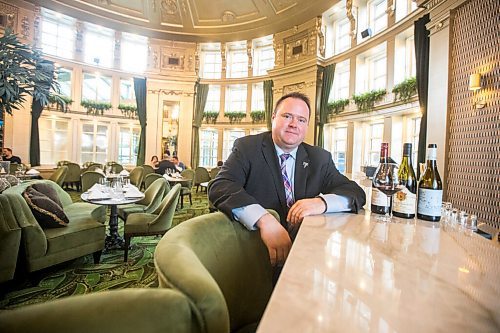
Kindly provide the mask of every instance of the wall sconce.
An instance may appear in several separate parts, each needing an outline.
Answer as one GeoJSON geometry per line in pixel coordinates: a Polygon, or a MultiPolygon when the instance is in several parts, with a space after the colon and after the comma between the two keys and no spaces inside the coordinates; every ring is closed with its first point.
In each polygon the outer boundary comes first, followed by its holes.
{"type": "Polygon", "coordinates": [[[486,106],[486,102],[481,98],[477,96],[479,90],[482,88],[481,83],[481,74],[477,73],[475,73],[470,75],[469,82],[469,90],[473,90],[473,106],[477,109],[483,108],[486,106]]]}

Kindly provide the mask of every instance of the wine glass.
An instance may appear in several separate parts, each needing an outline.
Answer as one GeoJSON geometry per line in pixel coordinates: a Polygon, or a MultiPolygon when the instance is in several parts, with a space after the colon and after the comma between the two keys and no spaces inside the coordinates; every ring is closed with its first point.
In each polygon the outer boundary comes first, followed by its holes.
{"type": "Polygon", "coordinates": [[[397,171],[398,167],[396,163],[384,162],[379,164],[374,174],[372,182],[374,187],[375,187],[387,196],[387,204],[388,210],[384,216],[379,219],[385,222],[392,222],[392,209],[390,209],[390,204],[392,196],[399,191],[403,189],[403,186],[400,181],[398,175],[397,171]]]}

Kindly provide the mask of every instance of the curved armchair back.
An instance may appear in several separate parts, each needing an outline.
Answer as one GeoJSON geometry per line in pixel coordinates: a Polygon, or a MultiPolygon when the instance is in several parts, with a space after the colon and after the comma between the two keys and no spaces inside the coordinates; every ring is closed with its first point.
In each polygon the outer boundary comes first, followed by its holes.
{"type": "Polygon", "coordinates": [[[195,181],[194,185],[199,185],[200,183],[207,182],[210,180],[210,175],[207,169],[203,167],[197,167],[195,170],[195,181]]]}
{"type": "Polygon", "coordinates": [[[81,175],[82,191],[85,192],[95,184],[99,182],[99,180],[104,178],[104,176],[102,173],[94,171],[86,171],[81,175]]]}
{"type": "Polygon", "coordinates": [[[209,173],[210,173],[211,180],[212,179],[214,179],[217,175],[219,172],[221,168],[219,167],[214,167],[216,168],[212,168],[209,173]]]}
{"type": "Polygon", "coordinates": [[[51,180],[58,184],[60,186],[62,186],[68,171],[68,167],[64,165],[60,166],[53,172],[49,178],[49,180],[51,180]]]}
{"type": "Polygon", "coordinates": [[[166,179],[161,177],[155,180],[148,188],[144,193],[145,197],[140,201],[138,203],[146,206],[143,212],[149,213],[155,211],[161,204],[164,197],[165,188],[168,183],[166,179]]]}
{"type": "Polygon", "coordinates": [[[196,217],[180,224],[165,234],[156,247],[154,258],[155,265],[158,275],[160,287],[172,288],[184,292],[192,302],[194,317],[200,332],[215,333],[233,332],[245,328],[255,328],[263,313],[272,291],[272,270],[267,249],[261,239],[259,233],[247,230],[240,224],[232,221],[222,213],[218,212],[196,217]]]}
{"type": "Polygon", "coordinates": [[[147,175],[144,178],[145,189],[147,190],[151,184],[155,181],[160,178],[163,178],[163,176],[155,173],[151,173],[147,175]]]}
{"type": "Polygon", "coordinates": [[[131,185],[132,184],[139,188],[140,188],[141,184],[143,180],[144,174],[144,170],[141,166],[137,166],[131,171],[129,177],[131,185]]]}

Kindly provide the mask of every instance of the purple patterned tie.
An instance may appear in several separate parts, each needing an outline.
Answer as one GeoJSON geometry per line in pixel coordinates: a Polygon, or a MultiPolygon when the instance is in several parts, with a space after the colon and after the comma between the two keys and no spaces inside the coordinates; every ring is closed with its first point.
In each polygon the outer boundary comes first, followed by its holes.
{"type": "Polygon", "coordinates": [[[289,208],[294,204],[293,192],[290,180],[289,179],[286,170],[286,160],[292,155],[288,154],[285,153],[280,155],[282,176],[285,189],[286,201],[289,208]]]}

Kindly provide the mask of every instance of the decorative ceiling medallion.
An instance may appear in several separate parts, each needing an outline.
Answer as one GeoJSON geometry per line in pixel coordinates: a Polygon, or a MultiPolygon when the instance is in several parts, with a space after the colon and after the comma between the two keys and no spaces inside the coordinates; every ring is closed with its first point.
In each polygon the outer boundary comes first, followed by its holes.
{"type": "Polygon", "coordinates": [[[172,15],[178,12],[178,8],[177,4],[175,0],[162,0],[161,3],[161,7],[168,15],[172,15]]]}
{"type": "Polygon", "coordinates": [[[227,10],[223,12],[221,19],[222,22],[231,22],[235,20],[236,18],[236,14],[228,10],[227,10]]]}

